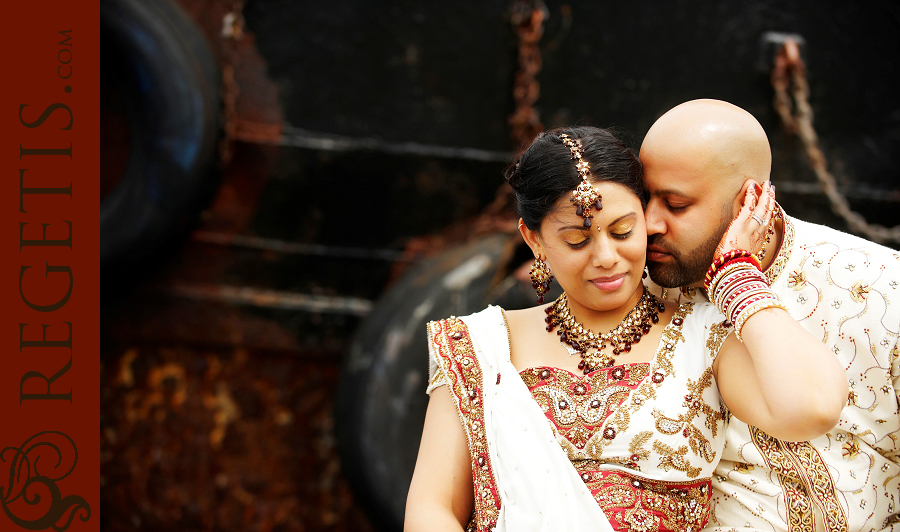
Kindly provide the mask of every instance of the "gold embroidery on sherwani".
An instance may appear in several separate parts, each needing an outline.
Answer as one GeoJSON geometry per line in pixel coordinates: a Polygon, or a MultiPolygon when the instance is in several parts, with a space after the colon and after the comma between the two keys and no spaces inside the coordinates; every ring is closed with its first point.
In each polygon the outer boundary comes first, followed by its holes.
{"type": "Polygon", "coordinates": [[[818,451],[808,442],[782,442],[786,448],[799,462],[809,479],[808,486],[813,487],[813,500],[823,513],[826,530],[831,531],[848,531],[846,516],[836,495],[836,490],[830,473],[824,461],[818,451]]]}
{"type": "Polygon", "coordinates": [[[783,223],[783,231],[782,242],[776,257],[764,273],[770,286],[773,284],[787,264],[790,258],[794,241],[794,227],[788,216],[782,210],[779,205],[777,208],[781,211],[783,223]]]}
{"type": "Polygon", "coordinates": [[[788,531],[793,532],[805,532],[814,530],[812,507],[811,501],[802,486],[802,474],[791,460],[784,453],[779,441],[755,427],[750,426],[751,436],[755,445],[771,470],[778,475],[782,486],[786,504],[788,531]]]}
{"type": "Polygon", "coordinates": [[[870,290],[869,286],[860,281],[856,281],[850,288],[850,295],[852,300],[858,303],[865,300],[870,290]]]}
{"type": "Polygon", "coordinates": [[[501,503],[490,458],[484,424],[484,405],[482,372],[465,323],[457,317],[428,323],[428,335],[438,355],[438,359],[454,399],[466,433],[470,454],[474,486],[474,514],[469,526],[480,532],[490,530],[496,526],[501,503]]]}
{"type": "Polygon", "coordinates": [[[846,516],[837,498],[833,480],[824,461],[816,449],[808,442],[789,442],[777,440],[754,427],[750,427],[754,443],[772,470],[778,474],[784,491],[787,508],[789,530],[800,532],[814,529],[812,511],[812,505],[819,507],[822,512],[826,530],[835,532],[848,530],[846,516]],[[803,485],[812,487],[812,493],[807,493],[803,485]]]}
{"type": "Polygon", "coordinates": [[[796,234],[783,240],[793,242],[793,252],[780,277],[766,275],[792,316],[824,344],[845,365],[849,387],[848,402],[837,428],[811,443],[788,446],[738,423],[744,437],[737,436],[736,457],[728,456],[716,472],[723,494],[716,496],[716,513],[722,526],[742,527],[748,519],[761,528],[751,513],[771,522],[776,530],[784,528],[792,531],[823,530],[883,530],[900,509],[894,500],[900,492],[900,477],[895,466],[900,446],[900,432],[897,428],[896,378],[900,370],[897,358],[888,354],[896,343],[900,326],[900,270],[889,250],[835,231],[797,220],[790,220],[796,234]],[[758,467],[741,475],[729,473],[739,468],[734,459],[745,460],[758,467]],[[752,441],[757,449],[744,451],[741,446],[752,441]],[[763,509],[780,508],[776,515],[763,509]],[[829,460],[826,468],[821,459],[829,460]]]}
{"type": "MultiPolygon", "coordinates": [[[[798,269],[793,271],[789,274],[788,286],[794,289],[795,291],[800,290],[806,285],[807,281],[807,275],[803,270],[798,269]]],[[[802,269],[802,263],[801,266],[802,269]]]]}

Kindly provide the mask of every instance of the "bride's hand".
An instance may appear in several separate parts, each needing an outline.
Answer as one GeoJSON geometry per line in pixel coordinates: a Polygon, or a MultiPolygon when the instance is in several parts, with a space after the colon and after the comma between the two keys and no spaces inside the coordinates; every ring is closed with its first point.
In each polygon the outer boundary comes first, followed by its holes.
{"type": "Polygon", "coordinates": [[[718,245],[714,257],[714,261],[726,253],[736,249],[746,250],[756,255],[760,252],[765,238],[767,228],[773,215],[775,202],[774,188],[768,180],[763,186],[761,193],[757,197],[756,186],[748,187],[742,208],[735,219],[730,223],[718,245]]]}

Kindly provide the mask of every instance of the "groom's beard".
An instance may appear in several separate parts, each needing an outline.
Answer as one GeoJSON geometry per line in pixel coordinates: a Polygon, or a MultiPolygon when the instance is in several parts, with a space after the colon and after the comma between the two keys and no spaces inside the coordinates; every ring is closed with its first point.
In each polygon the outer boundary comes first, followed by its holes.
{"type": "Polygon", "coordinates": [[[670,288],[685,286],[703,281],[708,269],[712,264],[716,249],[731,220],[726,218],[721,226],[711,234],[707,240],[690,251],[679,250],[665,240],[665,235],[659,234],[648,236],[648,245],[654,245],[672,256],[675,262],[665,263],[656,263],[647,259],[648,271],[651,279],[661,287],[670,288]]]}

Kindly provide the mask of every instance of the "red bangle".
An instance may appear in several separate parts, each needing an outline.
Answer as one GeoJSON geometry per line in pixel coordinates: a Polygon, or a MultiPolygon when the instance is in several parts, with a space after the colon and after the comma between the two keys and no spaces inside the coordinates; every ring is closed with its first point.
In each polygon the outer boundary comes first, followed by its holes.
{"type": "Polygon", "coordinates": [[[761,270],[761,266],[759,262],[749,251],[740,249],[734,249],[718,257],[709,268],[706,273],[704,284],[708,291],[709,286],[716,272],[730,262],[737,260],[753,264],[756,268],[761,270]]]}

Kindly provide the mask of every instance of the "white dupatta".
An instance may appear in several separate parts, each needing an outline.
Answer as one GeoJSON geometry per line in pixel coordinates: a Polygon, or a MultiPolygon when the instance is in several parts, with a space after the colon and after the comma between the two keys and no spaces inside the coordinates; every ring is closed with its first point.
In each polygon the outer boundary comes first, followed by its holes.
{"type": "MultiPolygon", "coordinates": [[[[550,424],[511,362],[507,327],[501,308],[492,306],[483,311],[463,318],[480,371],[483,408],[483,435],[471,431],[471,426],[480,424],[464,406],[472,391],[463,386],[450,386],[465,426],[473,459],[473,470],[487,461],[480,462],[472,442],[473,437],[481,437],[486,444],[489,463],[500,506],[493,531],[503,532],[588,530],[610,532],[614,529],[554,436],[550,424]]],[[[447,354],[452,351],[430,341],[432,364],[437,363],[448,376],[448,382],[458,383],[463,380],[463,372],[452,376],[452,360],[447,354]]],[[[435,337],[435,331],[429,326],[430,336],[435,337]]],[[[443,320],[444,328],[450,320],[443,320]]]]}

